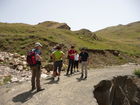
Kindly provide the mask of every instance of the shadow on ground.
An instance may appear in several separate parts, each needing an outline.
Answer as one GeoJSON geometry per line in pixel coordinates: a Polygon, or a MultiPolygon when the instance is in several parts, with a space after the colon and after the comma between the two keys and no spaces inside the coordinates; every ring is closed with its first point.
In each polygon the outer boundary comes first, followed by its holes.
{"type": "Polygon", "coordinates": [[[27,101],[33,97],[33,95],[37,93],[38,92],[27,91],[25,92],[24,92],[14,97],[13,97],[12,101],[15,102],[19,102],[23,103],[27,101]]]}
{"type": "Polygon", "coordinates": [[[88,79],[85,78],[76,78],[78,82],[84,81],[88,79]]]}
{"type": "Polygon", "coordinates": [[[51,80],[48,82],[44,84],[58,84],[59,83],[59,79],[55,80],[51,77],[46,79],[47,80],[51,80]]]}

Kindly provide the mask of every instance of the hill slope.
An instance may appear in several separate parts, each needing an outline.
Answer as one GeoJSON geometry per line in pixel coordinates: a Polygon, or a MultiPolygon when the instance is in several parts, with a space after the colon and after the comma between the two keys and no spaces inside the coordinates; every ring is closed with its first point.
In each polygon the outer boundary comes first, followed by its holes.
{"type": "MultiPolygon", "coordinates": [[[[92,50],[93,54],[95,49],[98,49],[100,53],[104,52],[103,50],[109,49],[112,50],[118,50],[122,52],[124,52],[130,55],[140,55],[140,22],[137,22],[126,25],[122,25],[111,27],[95,32],[94,33],[86,29],[82,29],[78,31],[72,31],[63,27],[59,28],[55,26],[60,26],[64,23],[50,22],[44,22],[37,25],[31,25],[19,23],[12,23],[14,24],[6,23],[0,23],[0,51],[15,52],[22,54],[24,54],[33,47],[35,42],[41,42],[43,45],[43,54],[46,60],[50,58],[47,56],[54,45],[58,44],[62,45],[64,49],[62,50],[66,51],[68,47],[72,46],[70,45],[75,45],[77,50],[82,47],[85,47],[92,50]]],[[[107,50],[106,54],[102,55],[96,53],[96,58],[101,59],[97,62],[103,61],[101,62],[105,62],[105,66],[106,64],[105,59],[109,59],[106,57],[111,56],[109,55],[107,50]]],[[[128,56],[123,55],[123,59],[128,58],[128,56]]],[[[117,59],[123,60],[122,59],[122,57],[117,57],[117,59]]],[[[113,58],[116,62],[116,56],[113,58]]],[[[127,62],[132,61],[130,58],[127,62]]],[[[94,63],[95,58],[93,58],[94,63]]],[[[111,54],[113,57],[114,55],[111,54]]]]}
{"type": "Polygon", "coordinates": [[[111,46],[114,48],[112,49],[117,49],[123,51],[131,53],[140,53],[140,49],[139,51],[140,47],[140,21],[132,23],[126,25],[122,25],[114,26],[103,29],[96,32],[95,33],[104,40],[107,40],[107,43],[111,43],[109,44],[114,46],[111,46]]]}

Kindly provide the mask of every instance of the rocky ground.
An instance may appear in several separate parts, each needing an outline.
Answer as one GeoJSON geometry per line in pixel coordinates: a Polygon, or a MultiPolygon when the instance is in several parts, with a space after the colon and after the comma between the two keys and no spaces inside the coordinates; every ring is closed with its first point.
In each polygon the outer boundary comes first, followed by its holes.
{"type": "Polygon", "coordinates": [[[66,73],[64,72],[63,71],[60,80],[61,81],[52,81],[50,78],[50,76],[46,77],[46,79],[42,79],[41,82],[42,87],[46,89],[42,91],[37,93],[36,91],[30,92],[32,91],[28,91],[31,89],[30,82],[30,81],[23,82],[19,83],[15,83],[4,85],[0,87],[0,95],[2,96],[0,99],[0,105],[98,105],[96,99],[95,99],[93,94],[94,86],[96,85],[102,80],[110,79],[115,76],[126,75],[133,75],[133,73],[132,73],[135,69],[140,68],[140,65],[131,64],[127,64],[125,65],[117,66],[113,66],[97,69],[93,69],[89,70],[87,80],[82,80],[78,77],[80,77],[80,73],[79,72],[74,74],[73,76],[68,77],[64,75],[66,73]]]}

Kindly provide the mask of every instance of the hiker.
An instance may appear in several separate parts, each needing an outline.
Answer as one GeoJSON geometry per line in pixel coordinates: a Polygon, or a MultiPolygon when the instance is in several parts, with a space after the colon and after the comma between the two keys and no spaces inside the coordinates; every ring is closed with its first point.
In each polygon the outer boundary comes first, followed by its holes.
{"type": "Polygon", "coordinates": [[[69,75],[69,70],[71,70],[70,73],[72,76],[73,72],[74,62],[74,58],[76,51],[74,48],[76,47],[72,46],[71,45],[71,49],[68,51],[68,62],[69,62],[67,71],[66,75],[69,75]]]}
{"type": "Polygon", "coordinates": [[[84,74],[85,71],[85,80],[87,77],[87,68],[89,55],[86,51],[85,48],[82,48],[81,53],[79,55],[80,60],[81,64],[81,68],[82,66],[81,70],[82,70],[81,74],[81,78],[83,78],[84,74]]]}
{"type": "Polygon", "coordinates": [[[32,88],[31,90],[33,91],[34,90],[37,88],[37,92],[44,90],[44,89],[41,88],[40,83],[41,69],[41,58],[42,60],[41,55],[41,51],[42,45],[38,42],[35,43],[35,47],[36,48],[32,49],[32,52],[36,53],[35,54],[35,62],[34,60],[35,64],[34,65],[30,65],[32,72],[31,82],[32,88]]]}
{"type": "Polygon", "coordinates": [[[55,51],[52,53],[52,57],[54,64],[53,78],[53,81],[57,75],[58,77],[58,81],[60,79],[60,75],[63,64],[63,58],[64,54],[62,50],[61,52],[61,46],[57,46],[55,51]]]}
{"type": "Polygon", "coordinates": [[[76,68],[77,68],[77,72],[79,72],[78,68],[79,64],[79,55],[77,51],[76,52],[74,58],[74,73],[76,68]]]}

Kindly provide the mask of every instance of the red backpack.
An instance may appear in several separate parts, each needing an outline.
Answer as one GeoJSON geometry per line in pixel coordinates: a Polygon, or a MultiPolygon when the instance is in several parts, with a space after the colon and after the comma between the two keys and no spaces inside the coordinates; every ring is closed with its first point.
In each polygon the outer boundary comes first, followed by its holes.
{"type": "Polygon", "coordinates": [[[36,58],[35,55],[36,55],[35,51],[29,51],[27,54],[27,58],[26,59],[29,66],[33,66],[37,64],[36,58]]]}

